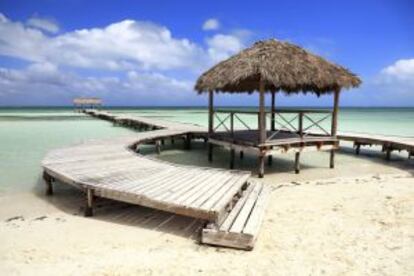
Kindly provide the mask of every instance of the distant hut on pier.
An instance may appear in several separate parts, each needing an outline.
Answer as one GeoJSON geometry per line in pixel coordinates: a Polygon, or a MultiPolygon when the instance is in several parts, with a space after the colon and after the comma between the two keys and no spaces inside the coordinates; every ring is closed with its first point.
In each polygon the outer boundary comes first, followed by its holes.
{"type": "Polygon", "coordinates": [[[316,150],[330,150],[330,167],[334,168],[334,155],[339,143],[336,137],[337,131],[337,120],[340,90],[359,86],[362,82],[356,75],[341,66],[334,64],[291,43],[272,40],[256,42],[252,47],[248,48],[216,65],[201,75],[196,83],[195,88],[199,93],[209,93],[209,161],[213,158],[213,145],[222,146],[230,150],[230,167],[233,168],[235,151],[240,152],[241,159],[245,152],[258,156],[259,166],[258,173],[261,178],[264,173],[265,156],[269,158],[267,163],[271,164],[273,155],[291,151],[295,152],[295,171],[299,173],[299,160],[301,151],[316,150]],[[333,110],[311,110],[275,109],[275,94],[280,92],[287,94],[313,93],[319,96],[327,94],[333,94],[333,110]],[[223,110],[215,109],[213,105],[213,97],[215,92],[236,94],[241,93],[249,93],[259,92],[258,110],[223,110]],[[253,128],[242,120],[239,114],[257,116],[257,128],[253,128]],[[266,110],[265,105],[265,93],[271,94],[271,108],[266,110]],[[331,118],[330,129],[325,127],[321,124],[323,120],[331,118]],[[235,123],[241,123],[244,129],[235,129],[235,123]],[[311,116],[319,114],[325,117],[317,119],[311,116]],[[311,131],[315,126],[318,130],[317,134],[311,131]],[[270,123],[266,124],[266,117],[270,117],[270,123]]]}
{"type": "Polygon", "coordinates": [[[95,97],[78,97],[73,100],[73,102],[75,109],[79,110],[92,109],[99,109],[102,105],[102,99],[95,97]]]}

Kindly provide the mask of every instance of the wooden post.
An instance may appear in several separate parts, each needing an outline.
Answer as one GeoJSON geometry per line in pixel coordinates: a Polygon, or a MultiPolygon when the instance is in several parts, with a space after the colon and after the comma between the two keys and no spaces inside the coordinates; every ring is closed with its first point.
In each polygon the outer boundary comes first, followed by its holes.
{"type": "Polygon", "coordinates": [[[272,155],[269,155],[268,158],[268,166],[272,166],[273,160],[272,155]]]}
{"type": "Polygon", "coordinates": [[[155,142],[155,146],[157,154],[160,154],[161,152],[161,147],[160,140],[156,140],[155,142]]]}
{"type": "Polygon", "coordinates": [[[261,144],[265,143],[266,139],[266,126],[265,107],[265,86],[263,81],[261,80],[260,79],[259,104],[259,143],[261,144]]]}
{"type": "MultiPolygon", "coordinates": [[[[266,141],[266,127],[265,106],[265,85],[262,79],[260,79],[259,88],[259,144],[264,144],[266,141]]],[[[259,172],[258,174],[261,179],[264,175],[264,170],[265,156],[263,152],[261,152],[258,157],[259,172]]]]}
{"type": "Polygon", "coordinates": [[[299,134],[302,139],[303,136],[303,114],[304,116],[303,112],[299,112],[298,124],[298,128],[299,134]]]}
{"type": "Polygon", "coordinates": [[[258,172],[258,176],[259,178],[263,178],[264,174],[264,168],[265,158],[264,154],[260,153],[258,159],[258,164],[259,162],[258,167],[259,165],[258,172]]]}
{"type": "Polygon", "coordinates": [[[391,147],[387,147],[386,152],[386,160],[389,161],[391,160],[391,154],[392,150],[391,147]]]}
{"type": "MultiPolygon", "coordinates": [[[[209,96],[208,113],[209,118],[208,125],[208,138],[212,138],[211,137],[214,131],[214,93],[213,91],[209,91],[209,96]]],[[[208,145],[208,158],[209,162],[212,162],[213,158],[213,146],[210,142],[208,145]]]]}
{"type": "Polygon", "coordinates": [[[86,193],[86,202],[85,213],[85,217],[88,217],[93,216],[93,207],[94,199],[93,190],[89,188],[87,188],[86,193]]]}
{"type": "Polygon", "coordinates": [[[208,145],[208,161],[211,162],[213,161],[213,145],[214,144],[210,143],[208,145]]]}
{"type": "Polygon", "coordinates": [[[356,154],[359,155],[360,154],[360,150],[361,144],[356,142],[354,144],[356,154]]]}
{"type": "Polygon", "coordinates": [[[235,151],[234,149],[230,149],[230,169],[234,169],[235,155],[235,151]]]}
{"type": "Polygon", "coordinates": [[[188,150],[192,149],[191,148],[191,138],[192,140],[191,134],[187,133],[189,134],[186,134],[185,141],[185,148],[188,150]]]}
{"type": "Polygon", "coordinates": [[[231,136],[234,137],[234,112],[231,112],[230,115],[230,126],[231,136]]]}
{"type": "Polygon", "coordinates": [[[275,96],[276,92],[274,91],[272,91],[271,104],[271,130],[274,131],[275,131],[275,96]]]}
{"type": "Polygon", "coordinates": [[[50,196],[53,195],[53,190],[52,177],[44,171],[43,174],[43,178],[46,184],[46,195],[50,196]]]}
{"type": "Polygon", "coordinates": [[[300,152],[296,152],[295,155],[295,172],[297,175],[300,171],[300,152]]]}
{"type": "MultiPolygon", "coordinates": [[[[334,102],[332,116],[331,136],[335,137],[336,139],[337,131],[337,122],[339,103],[340,90],[339,88],[334,91],[334,102]]],[[[335,149],[332,149],[330,153],[330,168],[334,168],[335,149]]]]}
{"type": "Polygon", "coordinates": [[[243,159],[244,157],[244,152],[242,151],[240,151],[240,159],[243,159]]]}

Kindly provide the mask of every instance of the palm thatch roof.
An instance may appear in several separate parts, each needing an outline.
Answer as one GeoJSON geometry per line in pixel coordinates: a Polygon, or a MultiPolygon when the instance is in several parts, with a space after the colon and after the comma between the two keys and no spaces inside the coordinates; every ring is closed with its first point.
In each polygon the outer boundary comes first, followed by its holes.
{"type": "Polygon", "coordinates": [[[271,39],[269,40],[256,42],[252,47],[248,48],[233,56],[219,63],[201,75],[197,81],[195,88],[199,93],[210,91],[231,92],[244,92],[251,93],[259,90],[260,80],[264,83],[265,91],[277,92],[282,91],[287,93],[312,92],[318,95],[332,92],[339,89],[346,88],[357,87],[361,84],[361,80],[353,73],[343,67],[327,61],[321,57],[313,54],[296,45],[286,42],[271,39]]]}

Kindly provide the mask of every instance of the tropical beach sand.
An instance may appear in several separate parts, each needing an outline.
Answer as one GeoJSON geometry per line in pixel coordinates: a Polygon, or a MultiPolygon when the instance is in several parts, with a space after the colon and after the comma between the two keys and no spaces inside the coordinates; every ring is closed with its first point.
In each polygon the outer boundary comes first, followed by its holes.
{"type": "MultiPolygon", "coordinates": [[[[0,275],[20,274],[101,275],[171,274],[176,275],[202,274],[281,275],[340,275],[344,274],[363,275],[412,275],[414,268],[414,175],[412,161],[400,159],[389,163],[381,160],[376,152],[357,158],[346,150],[337,156],[337,167],[334,171],[327,168],[327,154],[318,159],[316,154],[309,153],[303,158],[304,169],[300,175],[292,174],[291,163],[279,159],[280,166],[267,174],[264,179],[265,184],[272,186],[273,190],[263,225],[254,250],[250,252],[199,245],[197,232],[202,222],[161,212],[152,213],[151,209],[104,200],[98,200],[95,217],[85,219],[82,214],[83,196],[77,191],[66,185],[56,185],[55,196],[45,197],[41,179],[33,192],[1,193],[0,226],[0,275]]],[[[162,152],[161,159],[184,163],[205,164],[205,151],[196,148],[190,152],[174,150],[162,152]]]]}

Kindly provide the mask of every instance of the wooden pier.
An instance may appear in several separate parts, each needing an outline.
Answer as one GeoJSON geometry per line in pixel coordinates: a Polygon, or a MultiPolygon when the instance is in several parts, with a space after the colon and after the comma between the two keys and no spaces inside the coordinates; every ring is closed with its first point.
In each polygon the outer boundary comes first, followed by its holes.
{"type": "Polygon", "coordinates": [[[265,209],[264,199],[268,197],[270,190],[260,185],[260,192],[251,193],[252,188],[262,184],[253,183],[249,180],[250,172],[178,165],[144,156],[138,153],[140,146],[144,143],[152,142],[157,148],[161,146],[161,140],[177,137],[186,137],[190,144],[192,137],[203,134],[203,128],[196,126],[152,119],[148,118],[118,116],[102,111],[85,111],[90,115],[118,123],[139,126],[145,126],[151,130],[124,137],[106,140],[93,140],[80,144],[54,150],[47,154],[42,163],[48,196],[53,194],[53,181],[58,180],[76,187],[85,192],[85,216],[92,216],[96,196],[148,207],[194,218],[205,220],[209,230],[201,234],[209,236],[201,239],[206,243],[251,250],[256,239],[265,209]],[[231,238],[221,239],[222,233],[222,225],[232,223],[239,215],[243,225],[250,225],[247,232],[246,227],[231,228],[231,238]],[[246,195],[249,195],[249,201],[245,200],[246,195]]]}
{"type": "MultiPolygon", "coordinates": [[[[42,162],[47,195],[53,195],[53,181],[58,180],[81,189],[85,194],[85,215],[91,217],[96,196],[139,205],[203,220],[207,223],[201,233],[201,242],[211,244],[249,250],[253,248],[265,211],[266,204],[270,194],[270,188],[250,179],[250,172],[179,165],[163,161],[139,154],[140,146],[147,143],[153,144],[159,153],[166,140],[184,139],[186,147],[191,147],[191,140],[196,138],[207,139],[214,143],[224,143],[233,137],[223,132],[217,132],[216,135],[222,135],[219,141],[213,141],[214,137],[207,138],[208,132],[204,127],[153,118],[112,114],[104,111],[86,110],[89,115],[128,127],[141,129],[146,131],[119,138],[95,140],[54,150],[48,153],[42,162]]],[[[386,153],[387,160],[391,157],[391,152],[397,150],[407,150],[410,157],[414,155],[414,138],[407,138],[373,135],[340,133],[333,139],[316,134],[293,137],[288,133],[272,128],[273,132],[277,131],[278,140],[272,140],[271,154],[293,150],[304,150],[304,139],[306,139],[306,150],[314,146],[316,150],[331,149],[336,145],[337,139],[354,142],[356,152],[360,153],[360,147],[366,145],[381,145],[386,153]],[[294,144],[288,149],[282,135],[287,136],[287,141],[294,144]]],[[[242,141],[256,140],[257,133],[250,131],[245,134],[241,131],[234,131],[233,135],[244,135],[242,141]]],[[[235,150],[248,153],[248,148],[232,144],[228,147],[233,154],[235,150]]],[[[297,154],[295,158],[298,165],[297,154]]],[[[272,136],[272,131],[267,136],[272,136]]]]}
{"type": "Polygon", "coordinates": [[[407,151],[409,160],[414,154],[414,137],[403,137],[395,136],[377,135],[369,134],[347,133],[338,133],[338,139],[353,142],[356,154],[359,155],[361,150],[361,146],[368,146],[377,145],[382,147],[382,151],[386,154],[385,155],[386,160],[391,160],[391,155],[393,151],[407,151]]]}

